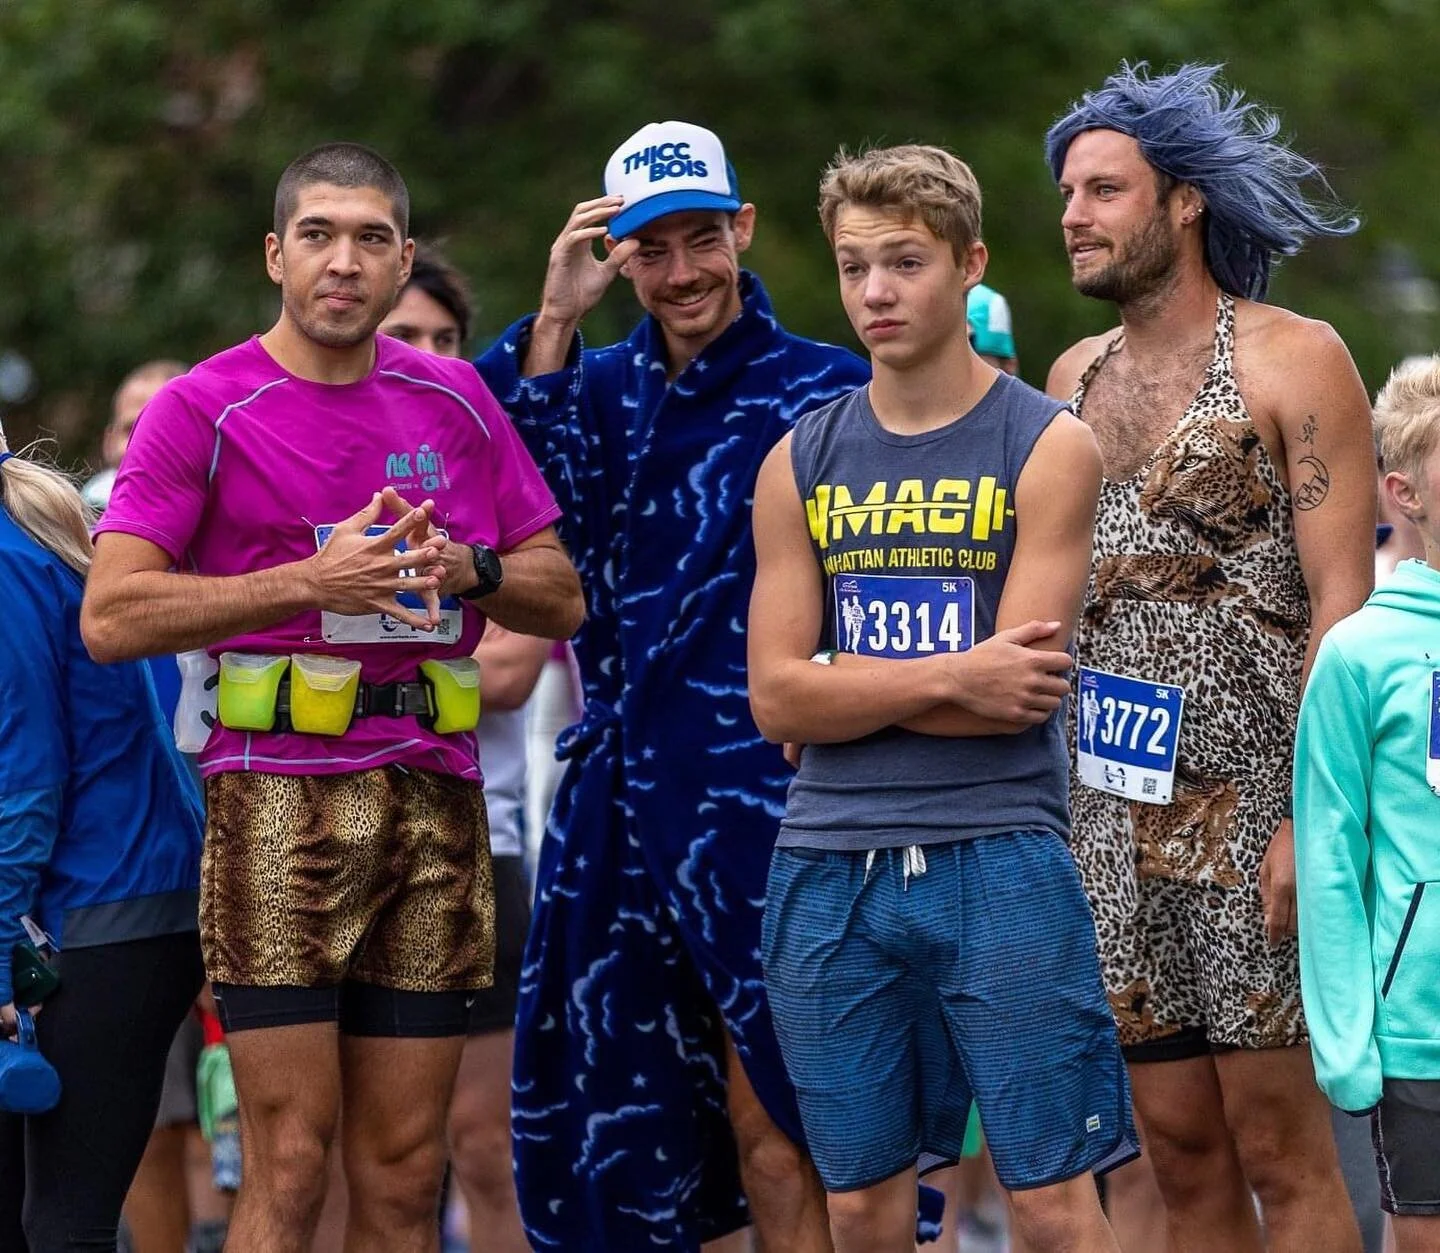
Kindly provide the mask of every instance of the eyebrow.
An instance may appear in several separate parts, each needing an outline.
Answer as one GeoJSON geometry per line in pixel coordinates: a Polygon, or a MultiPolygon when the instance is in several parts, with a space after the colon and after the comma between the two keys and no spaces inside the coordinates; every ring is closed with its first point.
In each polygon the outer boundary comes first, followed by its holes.
{"type": "MultiPolygon", "coordinates": [[[[334,221],[322,215],[311,214],[297,219],[294,224],[296,229],[311,227],[334,228],[334,221]]],[[[363,231],[383,233],[392,236],[396,234],[396,229],[392,224],[382,221],[362,222],[357,229],[363,231]]]]}
{"type": "MultiPolygon", "coordinates": [[[[921,247],[933,247],[935,242],[915,231],[896,238],[886,239],[875,246],[880,252],[891,252],[921,247]]],[[[861,244],[838,243],[835,248],[836,255],[854,255],[866,251],[865,246],[861,244]]]]}

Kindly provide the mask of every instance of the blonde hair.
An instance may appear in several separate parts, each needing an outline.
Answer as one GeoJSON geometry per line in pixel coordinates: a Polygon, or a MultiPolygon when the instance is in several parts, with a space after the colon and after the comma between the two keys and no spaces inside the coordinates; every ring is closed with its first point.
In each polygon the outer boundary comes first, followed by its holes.
{"type": "Polygon", "coordinates": [[[981,190],[969,165],[947,150],[938,146],[908,144],[851,154],[841,147],[822,177],[818,210],[823,230],[833,246],[838,212],[847,204],[895,211],[911,222],[918,218],[936,237],[950,243],[957,263],[963,262],[966,250],[981,237],[981,190]]]}
{"type": "MultiPolygon", "coordinates": [[[[52,464],[40,459],[41,444],[38,442],[0,461],[0,497],[8,514],[35,542],[52,553],[83,578],[87,575],[94,554],[90,533],[96,519],[93,511],[85,504],[72,480],[52,464]]],[[[0,454],[8,450],[4,438],[0,433],[0,454]]]]}
{"type": "Polygon", "coordinates": [[[1408,359],[1395,367],[1375,400],[1374,417],[1381,468],[1418,477],[1424,472],[1424,466],[1440,439],[1440,354],[1408,359]]]}

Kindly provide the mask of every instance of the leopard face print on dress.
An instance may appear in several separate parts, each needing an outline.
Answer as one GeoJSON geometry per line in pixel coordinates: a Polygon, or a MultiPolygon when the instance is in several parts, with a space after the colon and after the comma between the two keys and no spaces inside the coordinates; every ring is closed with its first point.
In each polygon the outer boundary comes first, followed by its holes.
{"type": "MultiPolygon", "coordinates": [[[[1234,302],[1223,294],[1218,303],[1214,355],[1199,390],[1180,419],[1135,476],[1103,483],[1095,535],[1093,568],[1076,637],[1077,658],[1082,665],[1186,689],[1173,800],[1166,807],[1126,801],[1072,782],[1074,849],[1092,902],[1114,1012],[1126,1045],[1161,1037],[1185,1027],[1203,1026],[1212,1042],[1258,1047],[1304,1039],[1293,943],[1271,951],[1265,943],[1258,891],[1258,869],[1285,808],[1310,606],[1295,544],[1290,495],[1249,415],[1233,373],[1234,302]],[[1194,892],[1154,892],[1163,883],[1194,892]]],[[[1071,405],[1080,416],[1089,382],[1123,343],[1123,335],[1085,372],[1071,405]]]]}

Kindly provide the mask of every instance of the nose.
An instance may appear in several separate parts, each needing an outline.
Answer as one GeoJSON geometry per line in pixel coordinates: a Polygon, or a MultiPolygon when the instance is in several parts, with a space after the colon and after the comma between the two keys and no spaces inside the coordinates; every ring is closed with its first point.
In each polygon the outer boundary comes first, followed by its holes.
{"type": "Polygon", "coordinates": [[[1073,194],[1065,205],[1061,221],[1062,229],[1073,229],[1088,224],[1090,220],[1090,214],[1083,197],[1078,192],[1073,194]]]}
{"type": "Polygon", "coordinates": [[[329,256],[328,263],[329,270],[337,274],[353,274],[359,270],[359,250],[355,242],[341,234],[336,239],[329,256]]]}
{"type": "Polygon", "coordinates": [[[887,267],[880,265],[870,267],[866,275],[863,293],[864,304],[868,307],[881,307],[893,301],[893,287],[887,267]]]}
{"type": "Polygon", "coordinates": [[[687,248],[681,247],[673,250],[668,256],[667,281],[673,287],[684,287],[694,281],[699,272],[693,261],[687,248]]]}

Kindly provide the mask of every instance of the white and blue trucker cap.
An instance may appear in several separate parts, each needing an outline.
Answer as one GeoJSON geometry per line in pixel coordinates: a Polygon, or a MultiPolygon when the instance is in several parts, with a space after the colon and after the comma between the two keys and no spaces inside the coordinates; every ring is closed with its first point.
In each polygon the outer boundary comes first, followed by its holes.
{"type": "Polygon", "coordinates": [[[703,127],[680,121],[648,123],[617,148],[606,164],[604,176],[605,194],[622,196],[625,202],[620,212],[608,225],[613,238],[624,238],[659,217],[676,212],[701,209],[736,212],[741,206],[737,182],[718,136],[703,127]]]}

